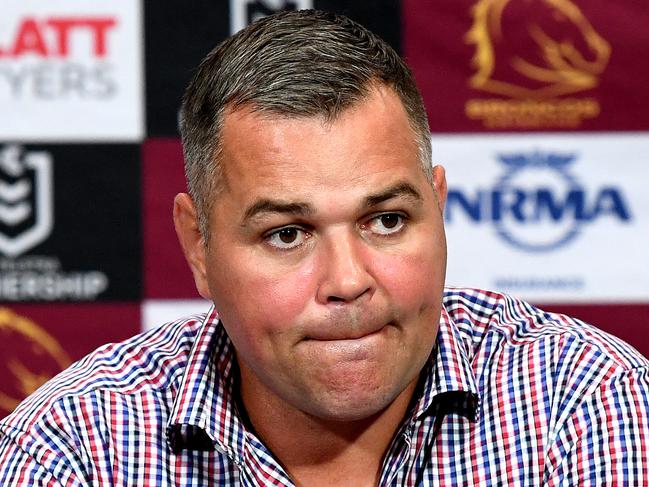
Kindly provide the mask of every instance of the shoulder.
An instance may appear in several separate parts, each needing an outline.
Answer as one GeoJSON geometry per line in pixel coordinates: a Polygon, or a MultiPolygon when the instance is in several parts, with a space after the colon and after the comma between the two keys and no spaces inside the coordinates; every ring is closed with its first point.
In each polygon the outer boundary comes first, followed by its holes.
{"type": "Polygon", "coordinates": [[[0,422],[0,478],[23,479],[43,478],[66,485],[84,485],[94,480],[100,483],[112,481],[113,470],[128,472],[131,464],[137,465],[143,460],[137,439],[140,435],[147,438],[147,454],[159,459],[166,450],[166,421],[193,349],[202,329],[204,317],[200,315],[178,320],[133,337],[123,342],[105,345],[71,366],[44,385],[26,400],[11,414],[0,422]]]}
{"type": "Polygon", "coordinates": [[[0,432],[12,428],[28,431],[34,424],[57,404],[102,391],[123,395],[136,394],[146,390],[164,390],[177,387],[187,362],[191,348],[205,316],[196,315],[171,322],[154,329],[135,336],[123,342],[106,344],[72,365],[45,384],[18,406],[12,414],[0,421],[0,432]]]}
{"type": "Polygon", "coordinates": [[[497,349],[500,356],[515,360],[527,355],[535,363],[556,369],[562,365],[576,369],[583,368],[608,370],[605,375],[649,367],[649,361],[627,343],[585,322],[565,315],[544,311],[524,301],[501,293],[469,288],[446,288],[444,299],[444,307],[463,339],[470,357],[476,360],[482,355],[493,356],[497,349]]]}
{"type": "Polygon", "coordinates": [[[462,288],[448,288],[445,295],[444,306],[449,318],[462,340],[475,377],[481,400],[482,416],[488,422],[500,418],[524,419],[531,410],[535,412],[535,425],[540,425],[541,433],[551,439],[561,436],[564,427],[569,428],[578,420],[582,432],[594,427],[587,422],[593,418],[606,422],[608,418],[619,417],[632,410],[636,420],[625,420],[629,431],[642,431],[643,438],[649,438],[649,429],[646,425],[649,418],[649,361],[632,347],[621,340],[579,320],[564,315],[547,312],[521,300],[496,292],[462,288]]]}

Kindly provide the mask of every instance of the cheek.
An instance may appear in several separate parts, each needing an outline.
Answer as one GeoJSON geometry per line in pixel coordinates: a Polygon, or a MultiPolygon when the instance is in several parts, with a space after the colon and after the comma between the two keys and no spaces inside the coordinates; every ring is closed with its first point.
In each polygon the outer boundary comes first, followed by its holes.
{"type": "Polygon", "coordinates": [[[441,247],[438,251],[424,248],[419,251],[410,252],[399,255],[378,255],[374,261],[375,277],[380,284],[388,293],[394,302],[404,309],[419,309],[437,304],[443,289],[445,278],[445,253],[441,247]]]}
{"type": "Polygon", "coordinates": [[[314,274],[312,266],[306,265],[290,269],[283,269],[276,273],[272,272],[260,274],[252,277],[250,285],[257,299],[262,301],[259,304],[262,311],[264,306],[266,314],[276,322],[278,327],[287,328],[291,327],[304,312],[310,301],[312,301],[315,293],[314,288],[314,274]]]}
{"type": "Polygon", "coordinates": [[[230,321],[231,325],[241,329],[241,333],[248,335],[250,339],[259,338],[263,335],[277,334],[290,329],[299,318],[313,295],[313,267],[307,264],[290,268],[273,266],[269,261],[259,262],[249,256],[244,256],[238,259],[230,259],[227,264],[211,268],[219,271],[210,272],[210,288],[213,299],[224,321],[230,321]]]}

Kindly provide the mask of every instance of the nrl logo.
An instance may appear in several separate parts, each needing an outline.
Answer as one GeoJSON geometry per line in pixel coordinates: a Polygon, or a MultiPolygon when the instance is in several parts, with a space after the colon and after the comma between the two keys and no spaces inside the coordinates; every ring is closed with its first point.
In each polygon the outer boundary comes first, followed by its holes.
{"type": "Polygon", "coordinates": [[[471,88],[512,99],[474,99],[467,102],[465,109],[468,118],[481,119],[487,127],[575,127],[585,118],[592,118],[600,113],[599,103],[594,98],[558,98],[597,87],[599,83],[599,77],[609,63],[611,46],[594,28],[576,4],[569,0],[479,0],[472,8],[473,23],[464,40],[475,47],[472,65],[475,71],[469,82],[471,88]]]}
{"type": "Polygon", "coordinates": [[[296,10],[313,9],[313,0],[230,0],[231,23],[231,34],[235,33],[257,20],[262,18],[284,10],[288,10],[292,11],[296,10]]]}
{"type": "Polygon", "coordinates": [[[0,252],[8,257],[16,257],[40,243],[50,234],[53,223],[52,158],[47,152],[26,152],[16,145],[10,145],[0,150],[0,252]]]}

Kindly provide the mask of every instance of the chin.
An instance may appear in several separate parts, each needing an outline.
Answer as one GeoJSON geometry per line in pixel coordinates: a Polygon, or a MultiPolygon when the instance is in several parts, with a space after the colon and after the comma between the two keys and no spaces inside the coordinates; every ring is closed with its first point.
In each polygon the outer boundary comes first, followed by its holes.
{"type": "Polygon", "coordinates": [[[345,393],[331,394],[322,395],[303,408],[304,411],[313,416],[324,420],[345,422],[358,421],[367,419],[380,413],[392,404],[401,391],[392,392],[390,391],[378,391],[345,391],[345,393]]]}

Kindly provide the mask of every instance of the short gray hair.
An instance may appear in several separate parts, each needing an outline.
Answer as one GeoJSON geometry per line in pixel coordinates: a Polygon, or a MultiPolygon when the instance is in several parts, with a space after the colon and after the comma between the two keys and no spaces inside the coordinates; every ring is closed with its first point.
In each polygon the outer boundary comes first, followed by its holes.
{"type": "Polygon", "coordinates": [[[199,226],[204,242],[208,243],[208,222],[213,200],[222,188],[223,178],[220,160],[221,152],[221,133],[225,114],[246,106],[256,111],[285,116],[322,116],[332,122],[342,111],[364,99],[375,84],[384,84],[393,89],[403,104],[416,139],[422,168],[432,182],[431,154],[428,123],[425,108],[411,72],[395,51],[384,41],[357,23],[343,16],[311,10],[294,12],[284,12],[264,18],[243,29],[214,48],[200,64],[184,95],[180,121],[188,189],[197,209],[199,226]]]}

